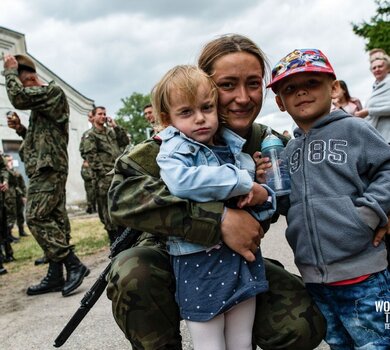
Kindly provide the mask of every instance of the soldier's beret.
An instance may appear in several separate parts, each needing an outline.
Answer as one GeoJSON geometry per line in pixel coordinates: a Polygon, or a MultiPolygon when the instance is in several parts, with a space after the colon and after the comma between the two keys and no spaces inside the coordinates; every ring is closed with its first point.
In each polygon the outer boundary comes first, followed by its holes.
{"type": "Polygon", "coordinates": [[[30,72],[36,72],[36,68],[34,63],[32,60],[32,59],[25,55],[20,54],[14,56],[18,63],[18,70],[19,74],[21,72],[19,71],[26,70],[30,72]]]}

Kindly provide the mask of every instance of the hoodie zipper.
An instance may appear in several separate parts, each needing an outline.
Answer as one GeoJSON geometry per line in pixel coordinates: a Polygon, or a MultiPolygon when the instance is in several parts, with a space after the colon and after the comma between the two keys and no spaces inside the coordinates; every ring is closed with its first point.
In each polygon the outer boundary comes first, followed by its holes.
{"type": "Polygon", "coordinates": [[[313,224],[313,217],[311,208],[308,196],[308,180],[309,178],[308,169],[306,165],[306,160],[308,160],[308,152],[307,152],[309,140],[306,133],[303,138],[303,149],[302,156],[303,168],[302,166],[303,182],[304,186],[303,187],[303,199],[304,197],[303,204],[304,216],[308,219],[306,220],[308,236],[310,239],[310,243],[312,247],[314,253],[315,261],[315,266],[319,271],[322,277],[322,281],[324,281],[324,277],[326,273],[323,267],[324,267],[323,259],[321,259],[321,253],[320,246],[317,234],[313,224]]]}

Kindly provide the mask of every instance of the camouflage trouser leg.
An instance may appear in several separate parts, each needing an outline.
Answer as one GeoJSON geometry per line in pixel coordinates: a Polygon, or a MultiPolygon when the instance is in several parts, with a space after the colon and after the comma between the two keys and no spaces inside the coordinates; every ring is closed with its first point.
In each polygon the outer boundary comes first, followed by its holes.
{"type": "Polygon", "coordinates": [[[99,217],[103,224],[106,231],[109,232],[117,231],[117,226],[112,223],[111,218],[108,211],[108,198],[107,194],[111,184],[112,176],[108,176],[102,179],[99,179],[98,184],[98,191],[97,196],[99,217]]]}
{"type": "Polygon", "coordinates": [[[95,180],[91,180],[89,181],[84,181],[84,185],[86,193],[87,205],[92,208],[96,206],[96,184],[95,180]]]}
{"type": "Polygon", "coordinates": [[[27,224],[32,234],[43,250],[48,259],[55,261],[61,261],[68,255],[69,251],[73,247],[69,245],[67,236],[70,230],[69,221],[65,206],[65,187],[67,175],[65,174],[52,171],[45,171],[31,178],[28,190],[26,210],[26,218],[27,224]]]}
{"type": "Polygon", "coordinates": [[[175,284],[169,258],[166,252],[157,245],[152,246],[138,246],[121,252],[113,261],[112,268],[108,276],[107,297],[112,300],[112,308],[114,317],[118,325],[130,341],[134,350],[181,349],[181,339],[179,327],[180,319],[179,311],[174,299],[174,292],[175,284]]]}
{"type": "Polygon", "coordinates": [[[289,273],[285,270],[269,261],[265,259],[266,275],[269,285],[269,292],[257,295],[256,314],[253,333],[254,342],[264,350],[278,349],[291,350],[312,350],[319,344],[325,335],[326,328],[326,324],[322,315],[311,299],[301,279],[289,273]]]}
{"type": "Polygon", "coordinates": [[[25,206],[23,202],[22,196],[18,195],[17,194],[16,203],[16,215],[17,215],[16,219],[18,227],[21,226],[23,226],[25,222],[24,213],[25,206]]]}

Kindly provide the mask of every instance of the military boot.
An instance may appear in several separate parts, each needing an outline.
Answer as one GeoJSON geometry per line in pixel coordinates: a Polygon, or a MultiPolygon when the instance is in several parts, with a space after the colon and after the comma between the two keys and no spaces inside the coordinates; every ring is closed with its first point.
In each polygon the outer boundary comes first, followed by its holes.
{"type": "Polygon", "coordinates": [[[29,235],[24,231],[24,229],[23,225],[19,225],[18,228],[19,233],[19,237],[25,237],[29,235]]]}
{"type": "Polygon", "coordinates": [[[6,274],[7,272],[8,271],[4,268],[3,263],[3,256],[2,251],[0,246],[0,275],[6,274]]]}
{"type": "Polygon", "coordinates": [[[9,241],[14,243],[18,243],[19,242],[19,238],[16,237],[12,235],[12,230],[13,226],[8,226],[7,229],[7,236],[9,241]]]}
{"type": "Polygon", "coordinates": [[[68,255],[63,261],[67,272],[67,276],[65,284],[62,289],[62,295],[67,296],[71,293],[81,285],[86,274],[89,274],[89,270],[78,258],[72,250],[68,255]]]}
{"type": "Polygon", "coordinates": [[[49,261],[49,266],[47,274],[41,281],[39,284],[31,286],[27,289],[27,295],[37,295],[52,292],[56,292],[61,291],[64,286],[65,281],[63,275],[63,265],[61,262],[57,262],[49,261]]]}
{"type": "Polygon", "coordinates": [[[42,265],[48,263],[49,261],[45,255],[40,258],[38,258],[34,261],[34,265],[42,265]]]}

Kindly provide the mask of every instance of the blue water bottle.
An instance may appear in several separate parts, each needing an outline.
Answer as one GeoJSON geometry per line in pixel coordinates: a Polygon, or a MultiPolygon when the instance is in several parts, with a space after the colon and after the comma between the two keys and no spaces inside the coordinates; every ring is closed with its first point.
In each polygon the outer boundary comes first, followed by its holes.
{"type": "Polygon", "coordinates": [[[277,136],[273,135],[270,126],[267,130],[267,135],[261,144],[261,149],[262,157],[269,157],[272,167],[267,169],[266,174],[266,184],[276,192],[276,196],[280,196],[289,194],[291,190],[290,187],[290,178],[287,165],[284,159],[280,155],[284,148],[283,143],[277,136]]]}

